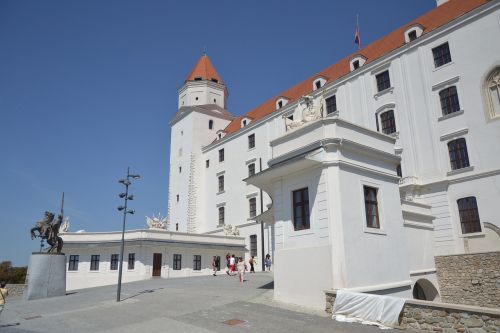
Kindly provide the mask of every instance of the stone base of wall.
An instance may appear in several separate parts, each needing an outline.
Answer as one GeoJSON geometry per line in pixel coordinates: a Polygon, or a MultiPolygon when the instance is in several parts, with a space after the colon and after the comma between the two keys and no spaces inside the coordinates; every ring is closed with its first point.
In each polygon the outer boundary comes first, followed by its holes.
{"type": "Polygon", "coordinates": [[[461,255],[435,256],[435,262],[440,292],[441,300],[447,303],[464,304],[485,307],[500,308],[500,252],[487,252],[489,253],[466,254],[461,255]]]}
{"type": "MultiPolygon", "coordinates": [[[[478,333],[489,333],[500,332],[500,309],[484,308],[472,306],[430,302],[432,301],[406,300],[400,319],[400,328],[424,331],[451,333],[465,332],[478,333]]],[[[326,306],[325,311],[331,315],[336,295],[336,291],[326,291],[326,306]]]]}
{"type": "Polygon", "coordinates": [[[7,284],[8,294],[9,292],[8,298],[17,298],[22,297],[23,294],[25,289],[26,289],[26,284],[7,284]]]}

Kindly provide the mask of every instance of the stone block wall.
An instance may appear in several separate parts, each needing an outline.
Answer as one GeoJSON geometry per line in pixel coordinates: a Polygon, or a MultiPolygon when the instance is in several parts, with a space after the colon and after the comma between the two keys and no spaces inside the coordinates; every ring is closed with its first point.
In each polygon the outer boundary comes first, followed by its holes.
{"type": "MultiPolygon", "coordinates": [[[[500,309],[482,308],[473,306],[438,303],[429,301],[411,300],[406,300],[403,310],[400,317],[400,329],[408,329],[431,332],[456,333],[468,332],[473,333],[489,333],[500,332],[500,309]]],[[[326,306],[325,311],[331,315],[336,295],[335,291],[326,291],[326,306]]]]}
{"type": "Polygon", "coordinates": [[[440,292],[441,300],[446,303],[464,304],[485,307],[500,308],[500,252],[483,253],[442,256],[436,256],[435,261],[440,292]]]}
{"type": "Polygon", "coordinates": [[[9,296],[8,294],[8,298],[17,298],[22,297],[23,294],[26,287],[26,284],[7,284],[6,286],[8,290],[9,296]]]}

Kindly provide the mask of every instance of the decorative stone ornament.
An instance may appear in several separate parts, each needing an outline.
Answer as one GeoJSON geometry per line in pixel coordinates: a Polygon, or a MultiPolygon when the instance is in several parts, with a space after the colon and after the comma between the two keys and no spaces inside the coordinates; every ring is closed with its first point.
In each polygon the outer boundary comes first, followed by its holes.
{"type": "Polygon", "coordinates": [[[164,230],[166,230],[167,226],[167,218],[165,217],[161,217],[161,215],[159,213],[158,216],[154,216],[154,214],[152,218],[146,216],[146,222],[148,226],[149,229],[164,230]]]}

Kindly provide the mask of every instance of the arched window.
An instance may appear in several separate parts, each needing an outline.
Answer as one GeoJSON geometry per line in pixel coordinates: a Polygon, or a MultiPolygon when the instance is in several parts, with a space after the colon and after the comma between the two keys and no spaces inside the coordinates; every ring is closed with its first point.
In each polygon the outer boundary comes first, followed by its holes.
{"type": "Polygon", "coordinates": [[[208,126],[211,131],[213,128],[213,120],[209,120],[209,125],[208,126]]]}
{"type": "Polygon", "coordinates": [[[497,67],[489,74],[486,81],[484,86],[485,92],[486,102],[490,118],[500,117],[500,67],[497,67]]]}

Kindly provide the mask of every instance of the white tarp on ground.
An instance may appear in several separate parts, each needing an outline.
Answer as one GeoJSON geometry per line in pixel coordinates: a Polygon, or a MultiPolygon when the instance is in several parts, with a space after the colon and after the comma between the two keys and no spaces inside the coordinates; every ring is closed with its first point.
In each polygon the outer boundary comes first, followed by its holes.
{"type": "Polygon", "coordinates": [[[356,321],[368,324],[384,325],[391,327],[399,325],[398,319],[405,302],[403,298],[362,293],[351,292],[343,290],[338,290],[333,307],[333,314],[332,318],[341,321],[356,321]]]}

